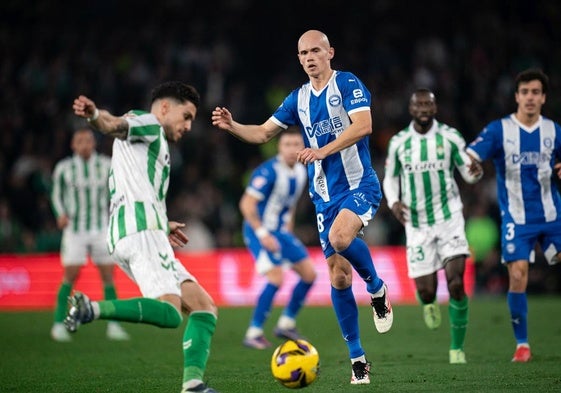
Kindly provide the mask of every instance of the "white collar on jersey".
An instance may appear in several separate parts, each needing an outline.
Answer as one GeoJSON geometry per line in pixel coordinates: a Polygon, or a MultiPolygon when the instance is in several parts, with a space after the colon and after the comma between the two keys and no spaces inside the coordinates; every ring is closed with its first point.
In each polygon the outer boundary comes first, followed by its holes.
{"type": "Polygon", "coordinates": [[[516,118],[515,113],[511,113],[510,117],[518,126],[524,130],[529,133],[531,133],[540,127],[543,119],[544,118],[540,115],[538,119],[535,123],[530,126],[527,126],[523,124],[516,118]]]}
{"type": "Polygon", "coordinates": [[[420,138],[432,138],[436,133],[438,129],[438,123],[436,119],[433,119],[433,122],[431,127],[427,133],[423,134],[419,133],[414,127],[414,121],[411,121],[410,126],[411,130],[415,133],[414,134],[420,138]]]}

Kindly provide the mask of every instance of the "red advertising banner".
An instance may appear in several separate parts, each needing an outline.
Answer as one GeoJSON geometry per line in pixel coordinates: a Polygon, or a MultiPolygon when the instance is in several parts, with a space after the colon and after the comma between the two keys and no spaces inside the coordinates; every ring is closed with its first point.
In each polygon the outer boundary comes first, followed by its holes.
{"type": "MultiPolygon", "coordinates": [[[[265,282],[263,278],[255,273],[253,260],[245,249],[231,249],[200,253],[177,253],[177,257],[199,281],[211,295],[219,306],[241,306],[254,305],[257,297],[265,282]]],[[[58,254],[9,255],[0,253],[0,310],[37,309],[50,309],[54,307],[55,299],[62,277],[62,270],[58,254]]],[[[376,247],[371,250],[377,271],[387,284],[394,304],[416,302],[414,283],[408,278],[405,259],[405,249],[401,247],[376,247]]],[[[321,248],[310,248],[310,254],[318,272],[318,278],[308,297],[307,304],[314,305],[327,305],[331,304],[329,276],[321,248]]],[[[82,270],[74,288],[86,292],[93,300],[100,300],[103,296],[102,285],[96,267],[89,262],[82,270]]],[[[120,269],[115,268],[115,279],[118,296],[124,298],[141,296],[138,288],[120,269]]],[[[285,304],[288,300],[292,287],[297,283],[297,277],[291,270],[287,275],[283,286],[275,298],[276,304],[285,304]]],[[[361,279],[355,274],[353,281],[354,292],[359,304],[369,304],[369,296],[361,279]]],[[[474,288],[474,265],[468,261],[465,276],[466,291],[471,295],[474,288]]],[[[444,273],[439,271],[438,299],[445,302],[448,298],[444,273]]]]}

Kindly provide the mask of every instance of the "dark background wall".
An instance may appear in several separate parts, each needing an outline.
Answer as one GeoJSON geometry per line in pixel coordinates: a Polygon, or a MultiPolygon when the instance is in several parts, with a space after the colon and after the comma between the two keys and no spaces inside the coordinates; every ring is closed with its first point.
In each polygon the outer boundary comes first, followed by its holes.
{"type": "MultiPolygon", "coordinates": [[[[168,204],[170,216],[190,222],[194,248],[240,246],[240,217],[236,207],[249,171],[275,149],[244,144],[210,126],[210,112],[215,105],[228,106],[240,122],[262,123],[290,90],[307,81],[296,58],[296,43],[301,34],[311,28],[325,31],[335,49],[334,68],[352,71],[364,81],[373,93],[374,132],[370,140],[375,168],[382,178],[387,140],[408,123],[407,101],[414,88],[424,86],[435,90],[439,106],[438,119],[458,128],[469,143],[488,121],[514,111],[513,77],[527,67],[539,67],[548,73],[552,82],[544,114],[558,121],[561,114],[561,8],[556,1],[405,1],[292,1],[276,2],[245,0],[203,2],[166,0],[148,2],[110,1],[79,2],[38,0],[30,2],[5,0],[0,8],[0,251],[34,251],[57,250],[59,238],[49,206],[50,175],[55,162],[69,154],[69,139],[73,130],[84,123],[72,115],[71,104],[77,94],[87,94],[102,107],[118,114],[133,108],[146,108],[150,87],[166,79],[180,79],[197,86],[205,100],[191,134],[174,147],[172,180],[168,204]]],[[[498,219],[492,168],[487,168],[486,180],[475,186],[462,186],[467,218],[489,216],[498,219]]],[[[384,205],[367,231],[370,244],[402,244],[404,234],[384,205]]],[[[313,210],[306,199],[299,210],[299,232],[306,244],[317,245],[313,210]]],[[[111,140],[99,138],[100,151],[111,154],[111,140]]]]}

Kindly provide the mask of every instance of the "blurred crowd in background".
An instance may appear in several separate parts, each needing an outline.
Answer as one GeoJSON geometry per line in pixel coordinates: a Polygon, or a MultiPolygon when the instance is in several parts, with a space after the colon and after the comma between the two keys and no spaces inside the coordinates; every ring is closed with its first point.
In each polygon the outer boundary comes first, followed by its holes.
{"type": "MultiPolygon", "coordinates": [[[[150,88],[163,80],[178,79],[195,85],[204,99],[191,133],[173,148],[168,210],[171,219],[186,222],[190,242],[186,251],[242,246],[240,213],[237,204],[252,168],[275,152],[273,142],[262,146],[247,145],[212,127],[209,112],[216,106],[227,106],[238,120],[245,123],[262,123],[276,108],[289,91],[308,81],[296,57],[297,41],[302,32],[313,27],[327,33],[336,52],[332,68],[352,71],[366,83],[373,95],[374,130],[370,140],[373,162],[381,181],[388,139],[409,123],[408,100],[415,87],[426,87],[435,91],[439,112],[436,118],[459,129],[468,144],[489,121],[515,111],[513,79],[520,70],[538,66],[548,73],[551,84],[543,114],[559,122],[561,118],[561,9],[555,1],[538,0],[534,2],[489,0],[483,4],[465,1],[403,4],[391,0],[357,1],[348,6],[339,1],[266,2],[254,0],[202,2],[170,0],[155,2],[114,2],[103,0],[88,3],[36,0],[29,5],[15,1],[4,1],[0,7],[0,252],[58,252],[61,238],[50,208],[51,171],[57,161],[71,154],[69,145],[72,132],[85,123],[71,112],[73,98],[83,93],[116,115],[131,109],[148,109],[150,88]]],[[[479,184],[466,186],[460,179],[468,235],[478,269],[478,291],[503,294],[507,280],[498,252],[499,238],[495,182],[492,166],[485,165],[486,175],[479,184]]],[[[365,232],[369,245],[404,245],[403,229],[384,204],[365,232]]],[[[314,209],[307,198],[302,199],[297,216],[297,233],[307,245],[318,246],[314,209]]],[[[540,260],[531,275],[529,291],[561,292],[560,269],[546,270],[540,260]]],[[[98,150],[110,156],[112,140],[98,135],[98,150]]]]}

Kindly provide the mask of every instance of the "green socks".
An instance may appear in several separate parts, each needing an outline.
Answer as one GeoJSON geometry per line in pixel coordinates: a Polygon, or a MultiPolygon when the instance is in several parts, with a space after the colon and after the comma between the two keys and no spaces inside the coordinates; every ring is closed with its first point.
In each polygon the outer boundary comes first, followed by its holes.
{"type": "MultiPolygon", "coordinates": [[[[99,319],[143,323],[165,328],[176,328],[182,323],[182,317],[179,311],[170,303],[148,298],[134,298],[125,300],[107,300],[97,302],[99,309],[99,319]]],[[[213,313],[206,311],[195,311],[190,314],[183,337],[184,371],[183,382],[198,380],[202,381],[210,351],[211,340],[216,327],[217,318],[213,313]]]]}
{"type": "Polygon", "coordinates": [[[210,351],[211,339],[215,330],[217,318],[213,313],[206,311],[195,311],[190,314],[184,334],[183,341],[184,367],[183,383],[194,379],[202,381],[210,351]]]}
{"type": "Polygon", "coordinates": [[[55,309],[54,318],[54,323],[62,323],[66,315],[68,301],[72,288],[71,284],[63,282],[60,287],[57,296],[57,301],[55,309]]]}
{"type": "Polygon", "coordinates": [[[149,298],[134,298],[125,300],[107,300],[98,302],[100,314],[99,319],[133,322],[149,324],[164,328],[176,328],[182,323],[182,317],[180,313],[174,306],[169,303],[149,298]]]}
{"type": "Polygon", "coordinates": [[[466,295],[462,300],[449,299],[449,312],[451,335],[451,344],[450,349],[463,349],[468,320],[468,299],[466,295]]]}
{"type": "Polygon", "coordinates": [[[109,285],[104,285],[104,299],[107,300],[113,300],[117,299],[117,296],[115,286],[112,284],[107,284],[109,285]]]}

